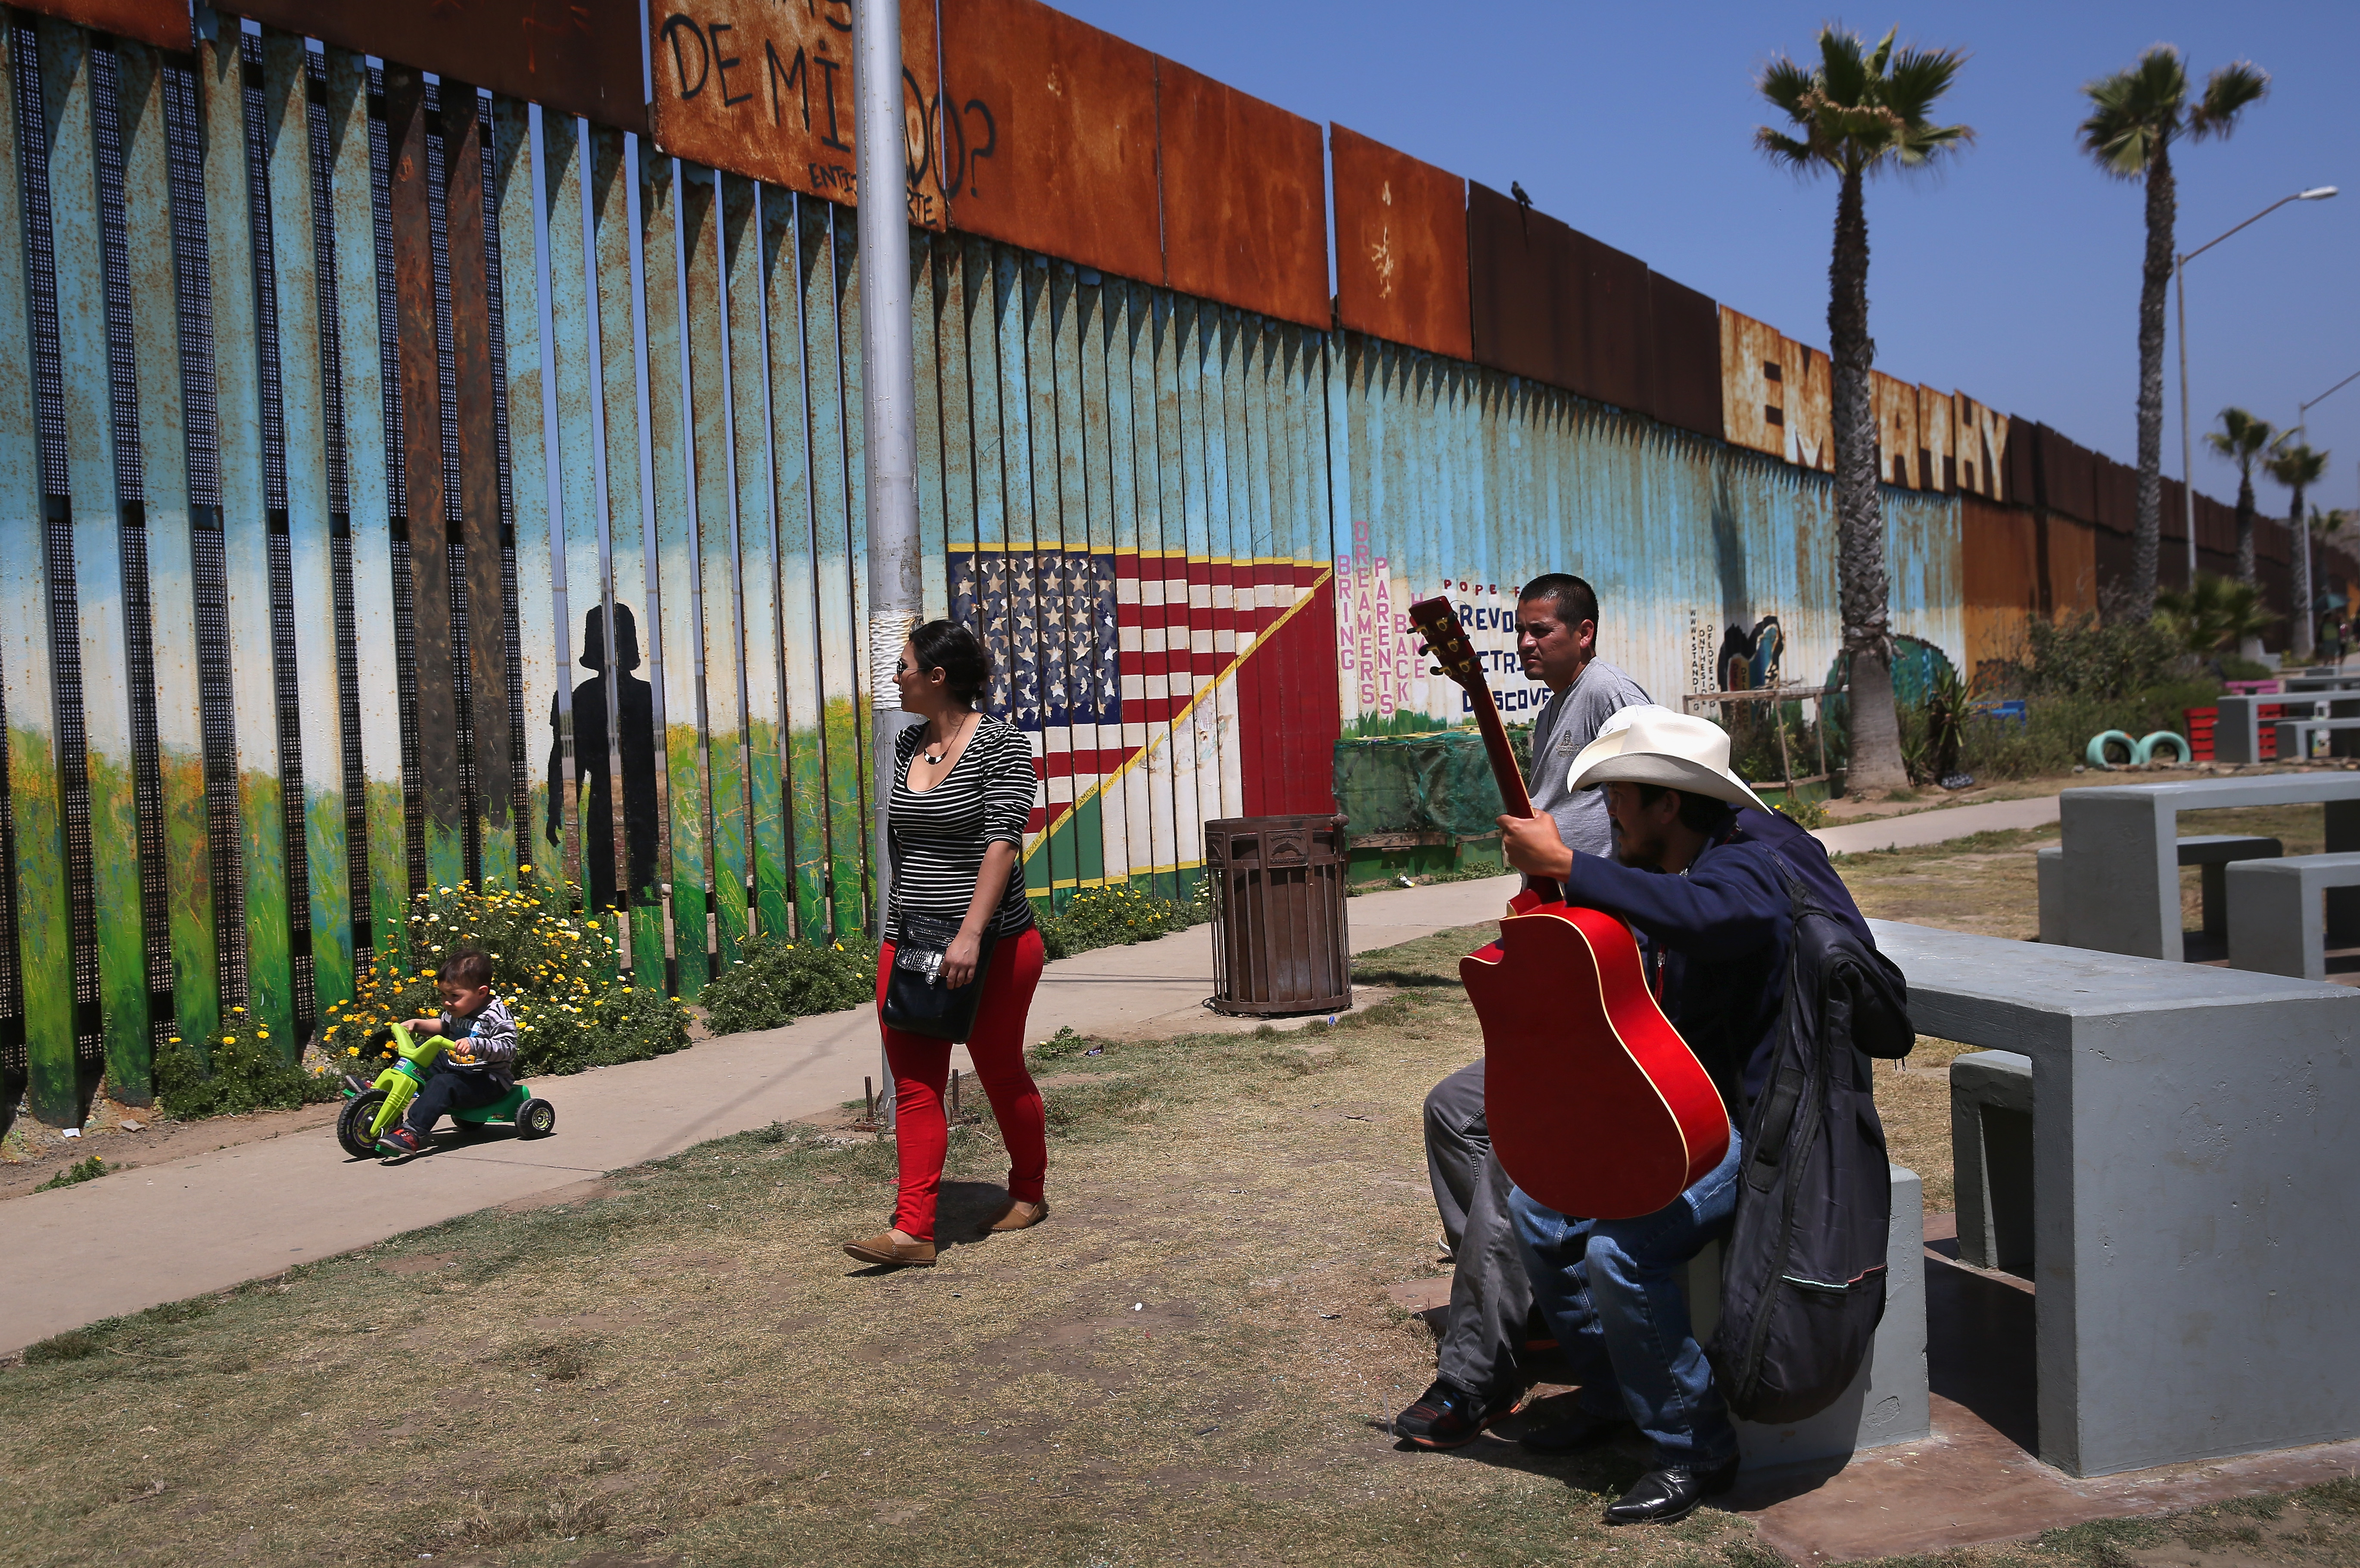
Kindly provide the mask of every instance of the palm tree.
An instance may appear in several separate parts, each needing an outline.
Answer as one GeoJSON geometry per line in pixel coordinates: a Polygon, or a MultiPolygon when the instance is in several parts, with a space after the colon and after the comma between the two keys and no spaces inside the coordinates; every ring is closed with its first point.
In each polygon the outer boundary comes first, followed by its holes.
{"type": "Polygon", "coordinates": [[[2208,446],[2217,454],[2238,465],[2240,483],[2236,506],[2238,578],[2248,585],[2257,583],[2254,534],[2256,513],[2252,473],[2262,453],[2268,448],[2276,433],[2271,425],[2241,408],[2231,407],[2222,410],[2220,430],[2206,432],[2204,439],[2208,446]]]}
{"type": "Polygon", "coordinates": [[[2234,650],[2244,639],[2260,635],[2271,620],[2253,585],[2200,572],[2190,590],[2159,592],[2154,623],[2186,651],[2201,658],[2234,650]]]}
{"type": "Polygon", "coordinates": [[[2288,538],[2293,555],[2293,650],[2298,659],[2308,661],[2313,650],[2314,591],[2312,584],[2311,553],[2304,502],[2305,489],[2325,474],[2328,454],[2292,440],[2294,432],[2289,431],[2274,443],[2266,465],[2269,476],[2291,491],[2288,538]]]}
{"type": "Polygon", "coordinates": [[[1760,126],[1755,146],[1771,159],[1804,174],[1832,170],[1839,179],[1828,317],[1833,373],[1831,394],[1841,601],[1845,651],[1850,655],[1851,759],[1847,788],[1872,796],[1907,785],[1891,680],[1892,644],[1870,373],[1875,347],[1869,332],[1867,289],[1869,245],[1862,187],[1872,171],[1918,169],[1973,138],[1971,127],[1932,124],[1930,111],[1957,77],[1966,57],[1959,50],[1895,49],[1892,30],[1872,49],[1857,35],[1829,25],[1818,34],[1819,62],[1810,70],[1783,56],[1767,64],[1757,82],[1758,90],[1789,120],[1789,130],[1760,126]]]}
{"type": "Polygon", "coordinates": [[[2138,321],[2137,477],[2133,612],[2142,617],[2152,612],[2158,584],[2166,295],[2175,261],[2176,183],[2169,155],[2171,143],[2183,134],[2196,140],[2229,135],[2241,110],[2267,92],[2268,75],[2246,62],[2233,64],[2212,72],[2199,101],[2188,103],[2188,76],[2177,49],[2159,44],[2147,49],[2134,67],[2087,84],[2083,90],[2095,107],[2079,129],[2081,146],[2109,175],[2145,181],[2147,242],[2143,264],[2138,321]]]}

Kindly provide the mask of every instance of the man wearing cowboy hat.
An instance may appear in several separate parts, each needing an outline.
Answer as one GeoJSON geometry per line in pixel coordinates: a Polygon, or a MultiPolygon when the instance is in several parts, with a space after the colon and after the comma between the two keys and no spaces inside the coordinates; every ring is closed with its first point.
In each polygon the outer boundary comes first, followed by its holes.
{"type": "MultiPolygon", "coordinates": [[[[1437,1349],[1436,1380],[1393,1422],[1393,1434],[1422,1448],[1459,1447],[1513,1411],[1530,1378],[1521,1364],[1533,1312],[1533,1298],[1506,1206],[1512,1186],[1492,1154],[1486,1114],[1484,1062],[1480,1058],[1437,1083],[1426,1099],[1424,1116],[1429,1177],[1454,1266],[1448,1313],[1437,1349]]],[[[1599,605],[1593,587],[1579,576],[1553,572],[1525,583],[1517,597],[1517,648],[1525,675],[1548,686],[1551,698],[1534,722],[1531,796],[1535,810],[1554,818],[1562,842],[1591,856],[1612,854],[1612,830],[1599,789],[1571,787],[1570,763],[1618,711],[1650,700],[1633,678],[1596,653],[1599,605]]]]}
{"type": "MultiPolygon", "coordinates": [[[[1612,860],[1573,853],[1548,815],[1500,819],[1507,859],[1525,875],[1558,880],[1569,903],[1601,909],[1629,921],[1645,946],[1645,964],[1663,1007],[1719,1089],[1734,1127],[1741,1126],[1776,1043],[1793,920],[1780,861],[1865,938],[1867,930],[1816,841],[1768,809],[1730,768],[1728,734],[1707,720],[1643,704],[1619,712],[1572,763],[1572,787],[1602,786],[1617,840],[1612,860]]],[[[1598,1221],[1556,1214],[1517,1190],[1508,1202],[1536,1297],[1581,1385],[1574,1419],[1524,1436],[1525,1446],[1558,1454],[1606,1440],[1632,1422],[1655,1444],[1658,1464],[1606,1512],[1609,1522],[1672,1521],[1733,1483],[1739,1457],[1734,1430],[1691,1326],[1676,1271],[1730,1227],[1743,1140],[1733,1132],[1725,1160],[1666,1209],[1636,1220],[1598,1221]]]]}

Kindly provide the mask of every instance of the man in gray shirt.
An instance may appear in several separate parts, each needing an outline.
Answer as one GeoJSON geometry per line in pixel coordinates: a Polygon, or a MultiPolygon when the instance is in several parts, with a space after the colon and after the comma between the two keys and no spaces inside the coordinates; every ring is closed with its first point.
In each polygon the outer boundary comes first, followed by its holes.
{"type": "MultiPolygon", "coordinates": [[[[1534,1301],[1505,1203],[1513,1186],[1492,1154],[1484,1109],[1484,1063],[1480,1059],[1443,1079],[1424,1103],[1430,1182],[1455,1263],[1449,1315],[1438,1349],[1437,1381],[1393,1422],[1395,1435],[1423,1448],[1460,1446],[1513,1410],[1527,1381],[1520,1363],[1534,1301]]],[[[1526,675],[1549,686],[1552,695],[1535,721],[1528,789],[1535,807],[1555,818],[1562,840],[1578,853],[1612,855],[1612,830],[1601,790],[1568,789],[1572,761],[1615,711],[1652,701],[1629,675],[1596,655],[1598,604],[1593,588],[1579,577],[1554,572],[1524,585],[1517,610],[1518,651],[1526,675]]]]}

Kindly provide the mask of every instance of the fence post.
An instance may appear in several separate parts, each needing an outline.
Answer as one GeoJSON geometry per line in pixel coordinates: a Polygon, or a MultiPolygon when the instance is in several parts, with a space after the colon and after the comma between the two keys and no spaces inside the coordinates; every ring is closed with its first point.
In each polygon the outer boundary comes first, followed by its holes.
{"type": "MultiPolygon", "coordinates": [[[[922,589],[915,475],[914,387],[909,234],[903,200],[906,162],[899,0],[856,0],[854,36],[858,227],[862,269],[862,352],[869,575],[869,672],[871,689],[875,790],[872,857],[874,933],[881,934],[891,872],[886,844],[887,805],[892,789],[896,738],[908,724],[890,677],[921,604],[922,589]]],[[[890,1066],[882,1078],[884,1116],[890,1126],[894,1111],[890,1066]]]]}

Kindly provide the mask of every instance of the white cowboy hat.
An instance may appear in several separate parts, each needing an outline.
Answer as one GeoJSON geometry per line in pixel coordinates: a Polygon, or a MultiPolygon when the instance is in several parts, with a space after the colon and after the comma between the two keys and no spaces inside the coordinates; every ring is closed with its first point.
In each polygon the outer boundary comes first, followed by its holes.
{"type": "Polygon", "coordinates": [[[1650,704],[1634,704],[1612,714],[1593,741],[1578,755],[1571,765],[1569,788],[1578,789],[1621,780],[1655,785],[1765,811],[1769,809],[1729,768],[1730,737],[1725,730],[1708,720],[1650,704]]]}

